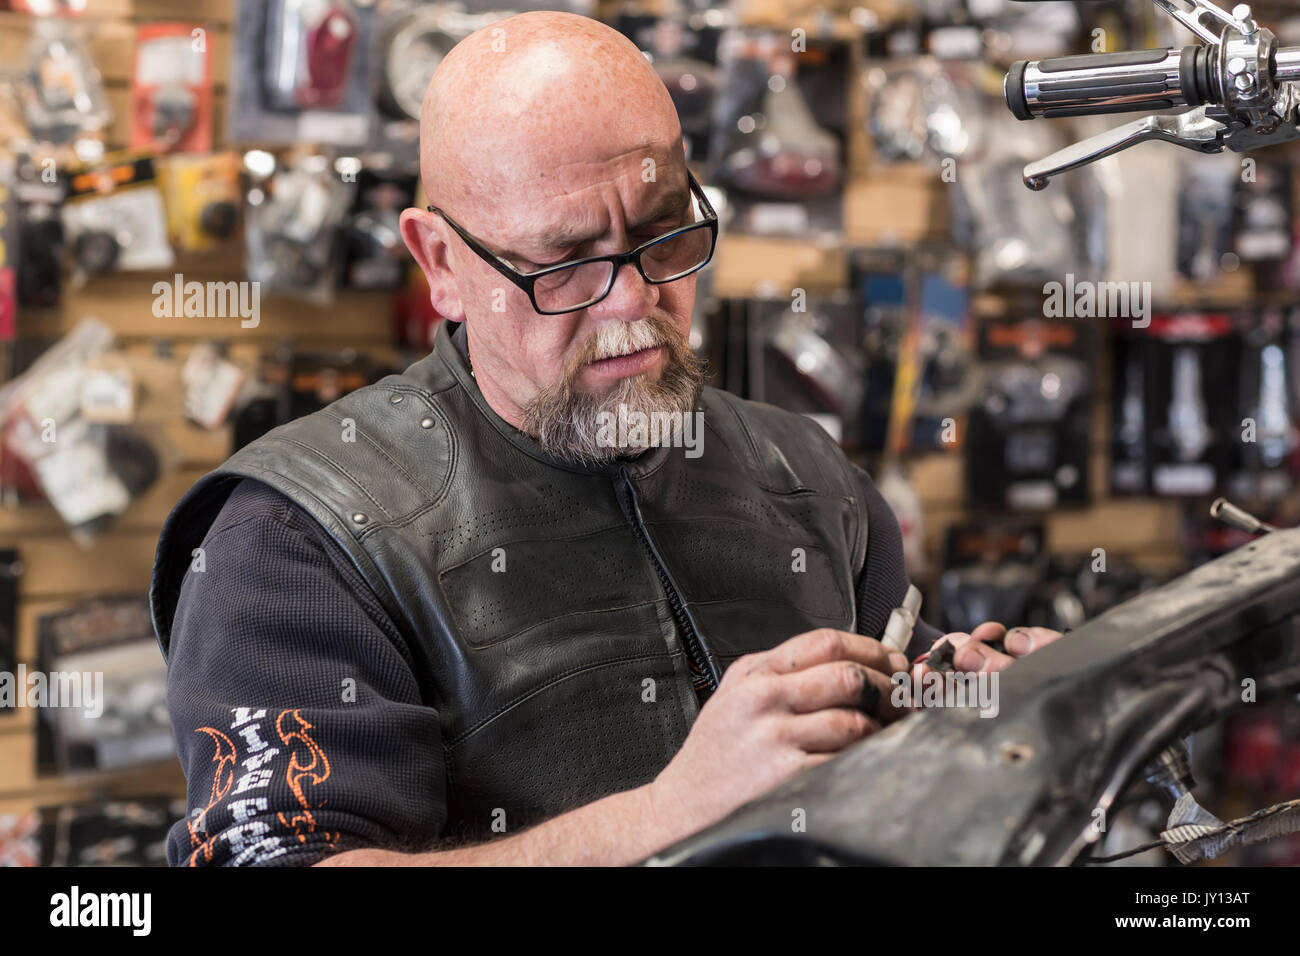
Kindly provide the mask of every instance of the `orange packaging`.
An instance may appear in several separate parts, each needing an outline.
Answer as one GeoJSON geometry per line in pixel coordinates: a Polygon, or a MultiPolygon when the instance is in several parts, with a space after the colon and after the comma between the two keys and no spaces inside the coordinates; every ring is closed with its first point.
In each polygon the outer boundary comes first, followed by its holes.
{"type": "Polygon", "coordinates": [[[132,112],[129,143],[133,147],[147,147],[159,152],[208,152],[212,144],[212,68],[211,39],[205,27],[197,24],[173,23],[145,23],[137,31],[132,78],[132,112]]]}

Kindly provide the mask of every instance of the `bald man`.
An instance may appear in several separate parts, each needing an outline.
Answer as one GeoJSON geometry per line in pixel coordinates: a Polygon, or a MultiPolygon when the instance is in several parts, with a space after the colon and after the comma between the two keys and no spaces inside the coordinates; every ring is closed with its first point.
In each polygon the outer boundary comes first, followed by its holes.
{"type": "MultiPolygon", "coordinates": [[[[703,373],[687,342],[697,273],[712,256],[717,218],[685,163],[680,125],[665,87],[630,41],[596,21],[561,13],[523,13],[468,36],[442,62],[423,102],[421,152],[429,210],[405,210],[401,231],[444,321],[432,353],[406,370],[267,434],[204,478],[178,504],[161,536],[151,592],[155,626],[169,665],[168,698],[189,795],[189,814],[169,835],[173,865],[631,863],[687,835],[895,720],[889,677],[909,664],[875,640],[906,590],[897,523],[868,479],[807,419],[702,387],[703,373]]],[[[958,666],[991,669],[1011,660],[972,638],[959,652],[958,666]]],[[[915,658],[938,633],[922,624],[906,656],[915,658]]],[[[1037,635],[1024,631],[1007,640],[1011,652],[1031,650],[1037,635]]]]}

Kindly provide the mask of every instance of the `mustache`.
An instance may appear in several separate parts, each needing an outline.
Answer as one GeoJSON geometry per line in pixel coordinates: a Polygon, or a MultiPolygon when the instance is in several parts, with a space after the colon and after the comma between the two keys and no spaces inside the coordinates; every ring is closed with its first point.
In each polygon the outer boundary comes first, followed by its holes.
{"type": "Polygon", "coordinates": [[[571,385],[584,366],[594,362],[617,357],[656,347],[667,346],[676,353],[685,343],[681,334],[669,320],[654,316],[650,316],[633,324],[623,323],[605,326],[588,337],[568,364],[564,378],[565,383],[571,385]]]}

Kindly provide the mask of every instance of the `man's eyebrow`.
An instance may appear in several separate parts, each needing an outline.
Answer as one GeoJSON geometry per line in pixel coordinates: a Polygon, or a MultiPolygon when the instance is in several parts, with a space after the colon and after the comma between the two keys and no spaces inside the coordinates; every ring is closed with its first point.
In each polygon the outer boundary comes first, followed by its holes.
{"type": "MultiPolygon", "coordinates": [[[[689,202],[691,195],[689,185],[684,185],[681,189],[666,193],[661,193],[650,209],[634,223],[629,223],[629,231],[660,220],[682,209],[689,202]]],[[[538,235],[535,241],[540,249],[556,249],[574,246],[599,238],[599,234],[581,233],[573,223],[556,224],[538,235]]]]}

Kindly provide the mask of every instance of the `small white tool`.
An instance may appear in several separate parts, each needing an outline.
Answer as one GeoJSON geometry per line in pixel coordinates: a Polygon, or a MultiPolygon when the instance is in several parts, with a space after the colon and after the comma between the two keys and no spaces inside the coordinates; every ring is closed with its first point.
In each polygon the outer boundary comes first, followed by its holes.
{"type": "Polygon", "coordinates": [[[895,608],[891,614],[881,641],[891,651],[904,652],[912,637],[922,601],[922,594],[915,585],[910,585],[900,607],[895,608]]]}

